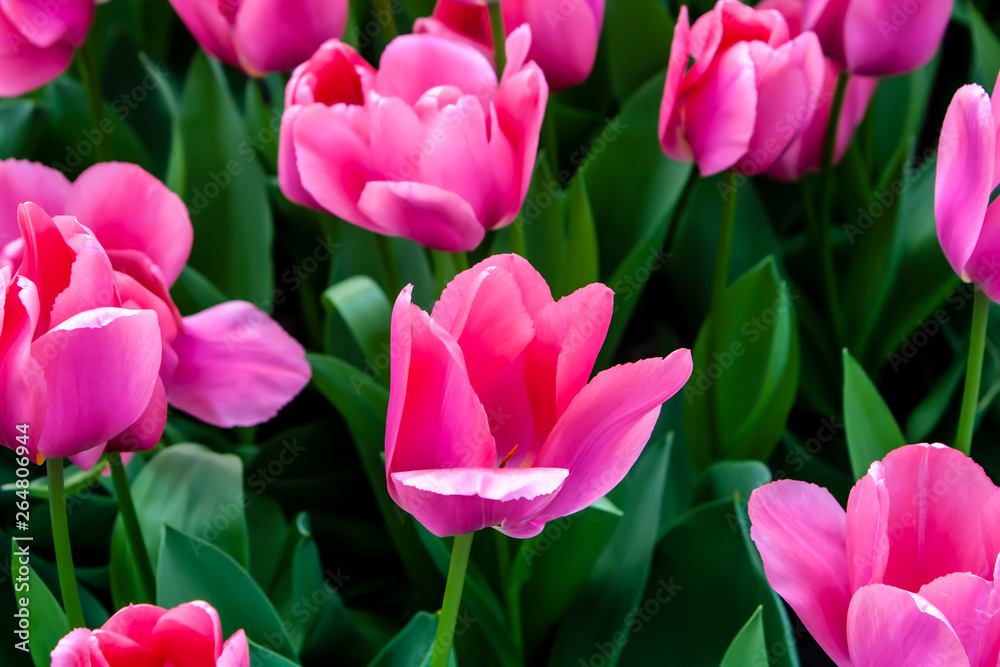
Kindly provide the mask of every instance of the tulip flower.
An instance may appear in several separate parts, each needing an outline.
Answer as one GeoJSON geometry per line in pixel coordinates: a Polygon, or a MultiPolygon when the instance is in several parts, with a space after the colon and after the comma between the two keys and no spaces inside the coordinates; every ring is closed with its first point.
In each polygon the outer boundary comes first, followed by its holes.
{"type": "Polygon", "coordinates": [[[7,242],[0,256],[0,287],[5,295],[0,332],[0,442],[14,449],[19,424],[29,424],[31,453],[49,457],[72,456],[81,467],[90,467],[104,451],[148,450],[155,446],[164,428],[168,403],[209,423],[223,427],[254,425],[271,418],[307,384],[311,372],[302,347],[263,312],[247,302],[227,302],[182,319],[167,290],[183,270],[192,246],[193,230],[184,203],[151,175],[135,165],[103,162],[87,170],[71,185],[61,173],[38,164],[9,160],[0,163],[0,243],[7,242]],[[44,201],[47,210],[76,216],[51,218],[38,204],[14,205],[20,201],[44,201]]]}
{"type": "Polygon", "coordinates": [[[487,231],[512,223],[525,197],[535,162],[548,91],[544,75],[535,63],[524,63],[531,43],[530,29],[523,25],[507,38],[508,61],[499,84],[487,57],[471,46],[430,34],[406,35],[393,40],[384,51],[377,72],[350,47],[336,40],[328,42],[307,62],[296,68],[286,90],[286,104],[280,135],[278,175],[282,191],[292,201],[329,212],[349,222],[381,234],[406,237],[433,249],[464,252],[478,246],[487,231]]]}
{"type": "Polygon", "coordinates": [[[95,0],[61,0],[49,2],[34,2],[26,0],[10,0],[0,3],[0,97],[13,97],[29,92],[57,78],[71,63],[75,49],[83,43],[94,17],[95,0]]]}
{"type": "Polygon", "coordinates": [[[819,37],[825,54],[841,67],[854,74],[882,77],[899,75],[922,67],[928,63],[941,44],[953,10],[954,0],[915,0],[904,2],[897,0],[805,0],[802,22],[804,30],[813,30],[819,37]]]}
{"type": "Polygon", "coordinates": [[[207,52],[222,61],[239,66],[251,76],[260,76],[269,72],[290,70],[307,60],[324,41],[342,36],[346,24],[348,5],[347,0],[170,0],[175,10],[196,39],[207,52]]]}
{"type": "Polygon", "coordinates": [[[763,559],[764,571],[772,587],[787,601],[822,648],[839,667],[995,667],[1000,649],[1000,626],[996,623],[1000,592],[995,590],[1000,542],[1000,492],[980,466],[959,451],[939,444],[902,446],[874,464],[851,491],[846,512],[826,489],[798,481],[777,481],[754,490],[750,500],[751,535],[763,559]]]}
{"type": "MultiPolygon", "coordinates": [[[[527,58],[537,63],[542,69],[553,93],[581,83],[589,76],[594,65],[604,14],[604,0],[544,0],[540,2],[529,2],[525,0],[504,0],[500,4],[505,28],[508,35],[519,25],[529,24],[533,38],[527,58]]],[[[488,10],[485,4],[471,3],[460,0],[438,0],[432,16],[418,19],[414,24],[414,32],[434,34],[470,44],[486,55],[492,62],[494,58],[493,43],[488,10]]]]}
{"type": "MultiPolygon", "coordinates": [[[[795,181],[806,172],[819,170],[840,68],[835,62],[827,57],[824,78],[823,89],[812,119],[778,159],[766,171],[767,175],[780,180],[795,181]]],[[[878,79],[873,77],[853,76],[849,80],[840,117],[833,159],[835,164],[839,162],[852,141],[855,131],[864,118],[870,101],[877,87],[878,79]]],[[[801,34],[801,20],[804,0],[766,0],[758,5],[757,9],[773,9],[781,12],[787,22],[790,34],[793,38],[801,34]]]]}
{"type": "Polygon", "coordinates": [[[216,610],[205,602],[196,601],[183,604],[169,610],[150,605],[132,605],[117,612],[100,629],[92,631],[84,628],[75,629],[60,640],[51,653],[51,667],[122,667],[176,665],[191,665],[221,667],[249,667],[250,662],[248,641],[243,630],[239,630],[223,643],[220,618],[216,610]]]}
{"type": "Polygon", "coordinates": [[[391,328],[391,381],[386,436],[386,473],[388,490],[393,500],[437,536],[463,535],[492,525],[511,537],[528,538],[541,532],[546,522],[582,510],[606,494],[622,480],[642,451],[656,422],[662,404],[681,388],[691,374],[692,362],[689,350],[612,368],[589,378],[608,329],[613,309],[613,291],[601,284],[591,284],[556,302],[542,276],[518,255],[493,256],[458,275],[447,287],[429,315],[411,302],[411,287],[404,288],[394,306],[391,328]]]}
{"type": "Polygon", "coordinates": [[[705,177],[734,167],[746,176],[760,173],[772,165],[811,122],[822,93],[826,76],[824,57],[815,34],[806,31],[793,39],[783,15],[772,9],[753,9],[736,0],[722,0],[690,26],[686,7],[681,8],[674,34],[660,115],[659,136],[665,154],[678,161],[696,162],[705,177]]]}

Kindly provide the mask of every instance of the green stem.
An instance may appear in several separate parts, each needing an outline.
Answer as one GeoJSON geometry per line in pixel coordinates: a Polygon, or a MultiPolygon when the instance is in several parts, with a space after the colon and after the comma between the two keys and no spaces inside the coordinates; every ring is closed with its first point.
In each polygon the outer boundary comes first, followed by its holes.
{"type": "Polygon", "coordinates": [[[541,142],[546,155],[546,159],[553,176],[557,179],[559,178],[559,169],[558,140],[555,126],[553,105],[550,99],[546,106],[541,133],[541,142]]]}
{"type": "Polygon", "coordinates": [[[510,627],[511,637],[516,647],[523,650],[523,637],[521,615],[521,587],[507,585],[506,601],[510,627]]]}
{"type": "Polygon", "coordinates": [[[89,110],[94,129],[99,133],[100,140],[95,147],[97,155],[100,161],[108,161],[112,159],[111,134],[104,128],[109,122],[100,86],[99,70],[89,40],[77,51],[78,58],[77,62],[81,80],[86,91],[89,110]]]}
{"type": "Polygon", "coordinates": [[[499,0],[490,0],[487,4],[491,29],[491,33],[495,56],[495,65],[498,77],[502,75],[506,63],[505,44],[506,34],[499,0]]]}
{"type": "MultiPolygon", "coordinates": [[[[735,186],[735,174],[730,173],[725,177],[731,179],[733,187],[728,189],[724,195],[720,223],[719,239],[712,290],[707,335],[708,359],[714,353],[719,353],[722,319],[722,303],[728,282],[728,269],[730,261],[734,231],[736,206],[738,195],[735,186]]],[[[709,449],[714,460],[721,449],[721,440],[718,428],[716,390],[711,388],[707,394],[709,421],[709,449]]]]}
{"type": "Polygon", "coordinates": [[[970,454],[973,434],[978,406],[990,300],[982,290],[977,288],[974,304],[967,372],[955,447],[967,455],[970,454]]]}
{"type": "Polygon", "coordinates": [[[512,252],[526,258],[527,257],[525,236],[524,229],[524,223],[520,215],[511,223],[510,230],[510,243],[512,252]]]}
{"type": "Polygon", "coordinates": [[[447,667],[449,660],[454,639],[454,634],[474,532],[464,535],[456,536],[454,540],[451,561],[441,610],[439,614],[439,622],[432,653],[430,667],[447,667]]]}
{"type": "Polygon", "coordinates": [[[398,27],[395,22],[394,14],[391,10],[389,0],[373,0],[373,4],[378,14],[384,12],[388,19],[386,24],[382,26],[384,33],[386,45],[399,35],[398,27]]]}
{"type": "Polygon", "coordinates": [[[47,459],[47,472],[50,500],[50,508],[52,529],[58,575],[65,613],[70,626],[74,628],[86,627],[76,579],[70,543],[65,497],[63,469],[63,460],[59,458],[47,459]]]}
{"type": "Polygon", "coordinates": [[[391,240],[387,237],[380,234],[376,234],[376,243],[386,280],[386,289],[391,301],[401,292],[402,286],[395,260],[394,252],[391,245],[391,240]]]}
{"type": "Polygon", "coordinates": [[[845,344],[846,332],[843,312],[836,281],[829,230],[833,203],[833,181],[832,174],[837,135],[850,74],[842,71],[838,77],[837,85],[831,108],[822,154],[820,182],[820,212],[818,229],[814,230],[815,239],[821,255],[823,277],[827,300],[830,306],[838,348],[845,344]]]}
{"type": "Polygon", "coordinates": [[[150,604],[155,604],[156,598],[156,582],[148,552],[142,534],[132,497],[129,484],[120,454],[116,452],[109,455],[110,467],[120,512],[133,556],[139,572],[144,602],[150,604]]]}
{"type": "Polygon", "coordinates": [[[469,261],[466,252],[456,252],[451,254],[454,260],[457,272],[460,273],[468,269],[469,267],[469,261]]]}

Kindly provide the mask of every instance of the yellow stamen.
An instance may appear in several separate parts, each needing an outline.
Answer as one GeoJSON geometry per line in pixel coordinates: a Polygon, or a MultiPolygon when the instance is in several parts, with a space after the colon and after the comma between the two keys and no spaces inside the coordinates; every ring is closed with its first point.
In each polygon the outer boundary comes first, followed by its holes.
{"type": "Polygon", "coordinates": [[[516,443],[510,451],[503,459],[499,465],[499,468],[504,468],[509,461],[513,456],[517,450],[517,446],[516,443]]]}

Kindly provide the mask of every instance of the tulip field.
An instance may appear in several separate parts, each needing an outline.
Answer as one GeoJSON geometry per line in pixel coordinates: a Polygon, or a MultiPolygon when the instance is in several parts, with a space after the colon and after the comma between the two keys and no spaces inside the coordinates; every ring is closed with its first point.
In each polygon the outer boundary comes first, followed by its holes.
{"type": "Polygon", "coordinates": [[[153,0],[0,0],[0,667],[1000,667],[1000,313],[1000,202],[1000,3],[993,0],[153,0]]]}

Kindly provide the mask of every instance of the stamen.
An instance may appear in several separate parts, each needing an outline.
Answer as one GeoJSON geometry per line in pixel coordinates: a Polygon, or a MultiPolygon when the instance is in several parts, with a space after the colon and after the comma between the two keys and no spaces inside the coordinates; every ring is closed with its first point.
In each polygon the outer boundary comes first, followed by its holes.
{"type": "Polygon", "coordinates": [[[513,448],[508,452],[499,465],[499,468],[504,468],[509,461],[513,456],[517,450],[517,445],[515,444],[513,448]]]}

